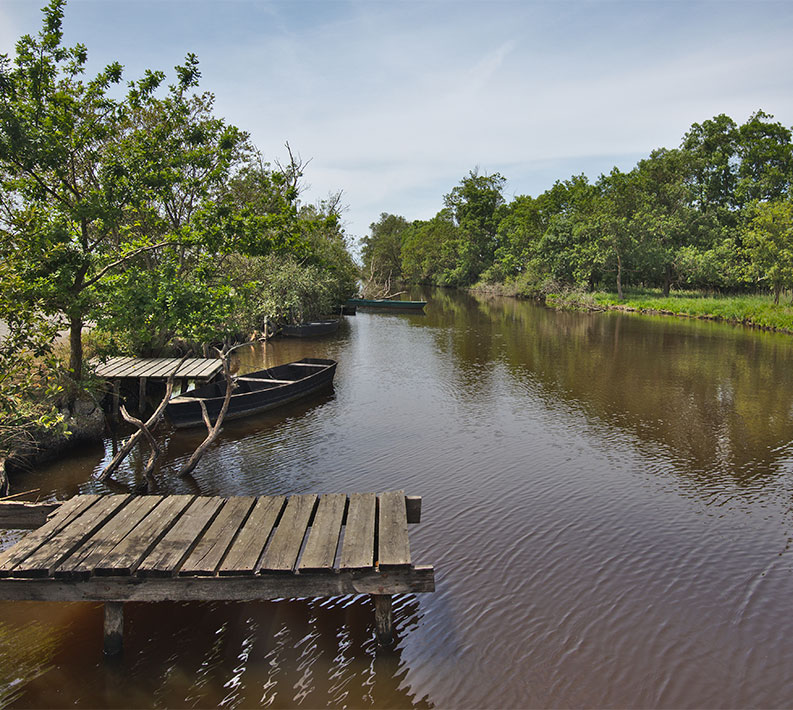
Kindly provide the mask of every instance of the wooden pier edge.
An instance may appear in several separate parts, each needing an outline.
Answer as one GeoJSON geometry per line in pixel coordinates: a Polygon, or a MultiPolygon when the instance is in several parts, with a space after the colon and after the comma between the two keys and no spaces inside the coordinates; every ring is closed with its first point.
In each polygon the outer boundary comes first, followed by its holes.
{"type": "Polygon", "coordinates": [[[421,498],[396,491],[390,493],[305,495],[226,499],[189,496],[144,497],[124,495],[108,496],[84,495],[62,503],[37,504],[7,501],[0,506],[0,528],[42,528],[0,554],[0,601],[104,602],[104,651],[113,656],[123,649],[124,602],[250,601],[368,594],[373,601],[377,642],[390,647],[394,638],[392,599],[393,594],[434,592],[434,567],[412,564],[406,526],[421,520],[421,498]],[[231,548],[224,542],[225,556],[222,567],[218,557],[208,575],[192,565],[180,571],[188,555],[206,535],[227,525],[219,510],[227,504],[240,525],[231,548]],[[110,547],[138,559],[127,570],[117,562],[88,568],[80,561],[83,549],[111,549],[93,534],[134,529],[143,547],[134,551],[111,535],[110,547]],[[153,541],[148,533],[147,520],[171,519],[153,541]],[[253,529],[260,530],[267,515],[270,521],[263,533],[266,545],[252,540],[253,529]],[[251,545],[258,563],[253,569],[241,563],[251,545]],[[348,531],[342,549],[338,546],[342,523],[348,531]],[[171,549],[175,543],[186,546],[174,557],[171,549]],[[351,507],[348,517],[344,502],[351,507]],[[148,515],[155,508],[158,515],[148,515]]]}

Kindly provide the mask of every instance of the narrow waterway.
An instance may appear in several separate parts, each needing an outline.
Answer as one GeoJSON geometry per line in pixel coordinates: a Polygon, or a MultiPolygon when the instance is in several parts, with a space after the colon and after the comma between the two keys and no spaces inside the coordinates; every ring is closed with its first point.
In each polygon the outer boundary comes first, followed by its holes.
{"type": "MultiPolygon", "coordinates": [[[[397,645],[390,653],[376,650],[370,601],[363,597],[257,603],[128,605],[125,655],[108,663],[101,653],[102,606],[89,604],[0,603],[0,703],[14,707],[459,707],[673,707],[677,708],[790,707],[793,697],[793,338],[707,322],[616,314],[557,313],[529,303],[433,291],[425,315],[360,314],[347,319],[336,336],[316,341],[273,341],[240,353],[240,372],[311,356],[330,357],[339,361],[333,393],[275,414],[230,423],[189,480],[174,474],[204,433],[165,431],[157,492],[237,495],[401,489],[424,498],[422,523],[410,529],[414,561],[436,565],[436,593],[396,598],[397,645]]],[[[111,456],[110,441],[26,475],[14,488],[40,488],[43,498],[139,489],[146,451],[123,466],[112,485],[91,480],[111,456]]],[[[9,545],[18,533],[7,532],[0,539],[9,545]]]]}

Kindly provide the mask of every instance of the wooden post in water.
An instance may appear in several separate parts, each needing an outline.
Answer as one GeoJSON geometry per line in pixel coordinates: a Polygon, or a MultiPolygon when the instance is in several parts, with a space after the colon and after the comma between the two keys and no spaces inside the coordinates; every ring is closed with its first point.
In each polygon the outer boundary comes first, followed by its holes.
{"type": "Polygon", "coordinates": [[[139,386],[139,402],[138,413],[143,414],[145,410],[146,395],[147,387],[147,377],[140,377],[139,386]]]}
{"type": "Polygon", "coordinates": [[[121,652],[123,645],[123,602],[104,602],[104,653],[109,656],[116,655],[121,652]]]}
{"type": "Polygon", "coordinates": [[[117,422],[120,418],[120,379],[114,379],[113,384],[113,397],[112,404],[113,416],[117,422]]]}
{"type": "Polygon", "coordinates": [[[373,597],[375,609],[375,622],[377,639],[379,644],[383,646],[388,647],[393,644],[393,625],[392,602],[392,596],[385,594],[374,594],[373,597]]]}

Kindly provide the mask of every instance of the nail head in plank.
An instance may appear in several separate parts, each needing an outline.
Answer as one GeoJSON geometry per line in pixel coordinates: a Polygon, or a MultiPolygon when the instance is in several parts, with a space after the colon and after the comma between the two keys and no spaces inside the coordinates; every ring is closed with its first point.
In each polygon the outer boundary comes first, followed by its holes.
{"type": "Polygon", "coordinates": [[[103,526],[133,497],[129,494],[104,496],[94,505],[90,507],[81,515],[73,519],[55,535],[49,539],[12,571],[12,576],[37,577],[50,576],[58,565],[76,550],[98,530],[103,526]]]}
{"type": "Polygon", "coordinates": [[[264,556],[261,567],[262,571],[288,572],[294,570],[310,518],[316,504],[317,497],[314,493],[305,495],[294,495],[289,498],[282,517],[273,534],[272,539],[264,556]]]}
{"type": "Polygon", "coordinates": [[[72,520],[97,502],[101,496],[97,495],[80,495],[65,501],[49,521],[39,528],[28,534],[12,547],[0,554],[0,577],[5,576],[18,564],[34,552],[50,537],[56,534],[72,520]]]}
{"type": "Polygon", "coordinates": [[[167,532],[196,496],[190,495],[176,495],[166,497],[154,510],[121,541],[106,554],[104,558],[97,563],[94,572],[99,575],[128,575],[133,573],[139,564],[167,532]]]}
{"type": "Polygon", "coordinates": [[[350,495],[340,563],[340,569],[361,569],[374,567],[374,545],[376,510],[376,495],[372,493],[354,493],[350,495]]]}
{"type": "Polygon", "coordinates": [[[383,493],[379,495],[378,560],[380,566],[398,566],[410,564],[410,553],[408,535],[405,496],[403,491],[383,493]]]}
{"type": "Polygon", "coordinates": [[[86,578],[92,573],[95,565],[99,562],[115,547],[163,500],[163,496],[151,496],[136,496],[111,520],[97,532],[55,570],[55,576],[62,578],[86,578]]]}
{"type": "Polygon", "coordinates": [[[271,531],[283,508],[286,500],[284,496],[269,497],[265,496],[258,499],[252,512],[232,544],[218,571],[220,575],[250,574],[255,572],[259,560],[266,544],[271,531]]]}
{"type": "Polygon", "coordinates": [[[222,497],[199,497],[193,503],[142,562],[138,567],[137,572],[138,576],[171,576],[175,574],[180,563],[185,559],[196,544],[200,536],[214,518],[224,501],[222,497]]]}
{"type": "Polygon", "coordinates": [[[252,496],[231,498],[225,504],[218,515],[204,534],[179,571],[179,575],[213,575],[226,554],[230,544],[241,527],[257,499],[252,496]]]}
{"type": "Polygon", "coordinates": [[[299,570],[318,570],[322,569],[329,570],[333,568],[336,555],[347,498],[346,494],[327,494],[320,497],[316,513],[304,551],[299,564],[299,570]]]}

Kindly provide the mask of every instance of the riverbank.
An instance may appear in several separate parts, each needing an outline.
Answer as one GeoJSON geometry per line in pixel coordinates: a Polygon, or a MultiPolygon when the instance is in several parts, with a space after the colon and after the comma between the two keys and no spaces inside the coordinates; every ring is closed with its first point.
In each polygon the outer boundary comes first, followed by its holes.
{"type": "Polygon", "coordinates": [[[559,310],[598,311],[611,310],[652,315],[662,315],[712,320],[744,325],[760,329],[793,334],[793,303],[787,301],[774,304],[772,295],[720,295],[689,291],[676,291],[665,297],[660,289],[627,289],[622,300],[613,292],[588,292],[573,290],[543,293],[521,289],[512,284],[478,284],[471,291],[520,298],[532,298],[543,301],[547,306],[559,310]]]}

